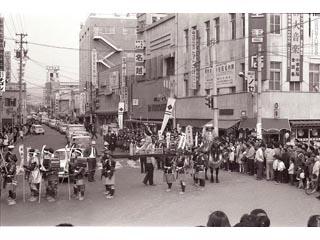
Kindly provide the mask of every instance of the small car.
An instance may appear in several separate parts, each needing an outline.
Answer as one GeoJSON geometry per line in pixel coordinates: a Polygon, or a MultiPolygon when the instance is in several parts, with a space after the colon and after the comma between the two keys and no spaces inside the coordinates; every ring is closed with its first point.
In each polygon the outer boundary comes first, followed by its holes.
{"type": "Polygon", "coordinates": [[[32,134],[38,135],[42,134],[43,136],[45,133],[45,131],[43,127],[41,126],[43,125],[39,125],[35,124],[33,126],[32,124],[31,130],[32,134]]]}

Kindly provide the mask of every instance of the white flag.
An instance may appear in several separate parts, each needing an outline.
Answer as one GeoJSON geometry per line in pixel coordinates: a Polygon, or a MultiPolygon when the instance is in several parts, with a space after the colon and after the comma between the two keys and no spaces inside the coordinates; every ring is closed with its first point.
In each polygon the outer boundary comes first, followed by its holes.
{"type": "Polygon", "coordinates": [[[119,102],[118,109],[118,119],[119,129],[123,129],[123,120],[124,106],[124,102],[119,102]]]}
{"type": "Polygon", "coordinates": [[[178,149],[181,149],[179,148],[183,149],[185,145],[186,134],[184,133],[182,133],[180,137],[178,145],[178,149]]]}
{"type": "Polygon", "coordinates": [[[172,112],[176,99],[172,98],[168,98],[166,109],[165,111],[163,120],[162,125],[160,131],[161,135],[162,135],[167,124],[169,119],[172,115],[172,112]]]}
{"type": "Polygon", "coordinates": [[[17,172],[18,172],[19,175],[19,172],[23,169],[24,161],[24,145],[19,145],[20,162],[19,168],[17,172]]]}

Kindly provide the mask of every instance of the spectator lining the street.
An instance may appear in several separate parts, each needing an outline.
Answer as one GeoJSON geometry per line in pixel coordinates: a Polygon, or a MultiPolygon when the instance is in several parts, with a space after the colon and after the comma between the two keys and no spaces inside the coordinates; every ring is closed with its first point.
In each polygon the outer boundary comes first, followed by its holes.
{"type": "Polygon", "coordinates": [[[207,223],[207,227],[229,227],[231,226],[229,220],[227,216],[224,212],[220,211],[215,211],[209,215],[209,218],[207,223]]]}

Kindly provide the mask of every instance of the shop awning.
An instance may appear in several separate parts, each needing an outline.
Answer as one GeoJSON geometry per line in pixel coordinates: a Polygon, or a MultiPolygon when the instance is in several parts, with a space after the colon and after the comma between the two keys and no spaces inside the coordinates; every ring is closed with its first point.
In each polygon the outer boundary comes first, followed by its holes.
{"type": "Polygon", "coordinates": [[[299,128],[297,127],[301,128],[306,127],[306,128],[313,127],[320,127],[320,120],[290,120],[290,122],[292,125],[292,127],[299,128]]]}
{"type": "Polygon", "coordinates": [[[177,119],[177,122],[180,126],[185,127],[189,125],[193,127],[200,128],[201,128],[209,121],[206,119],[177,119]]]}
{"type": "MultiPolygon", "coordinates": [[[[290,125],[288,119],[278,119],[266,118],[262,118],[262,129],[266,131],[275,131],[286,130],[291,131],[290,125]]],[[[240,124],[239,129],[247,129],[252,130],[256,129],[257,118],[248,118],[246,119],[241,121],[240,124]]]]}
{"type": "Polygon", "coordinates": [[[162,124],[162,121],[148,120],[131,119],[130,119],[124,120],[126,122],[138,123],[153,124],[162,124]]]}
{"type": "MultiPolygon", "coordinates": [[[[218,120],[218,125],[219,129],[227,129],[231,128],[236,125],[239,121],[240,120],[218,120]]],[[[212,120],[208,122],[204,125],[211,124],[213,125],[213,123],[214,125],[213,120],[212,120]]]]}

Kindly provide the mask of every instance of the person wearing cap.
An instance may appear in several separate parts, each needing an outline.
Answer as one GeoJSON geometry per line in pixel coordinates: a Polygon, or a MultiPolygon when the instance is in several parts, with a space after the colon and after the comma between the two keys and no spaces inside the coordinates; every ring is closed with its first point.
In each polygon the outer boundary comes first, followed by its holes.
{"type": "Polygon", "coordinates": [[[16,203],[16,193],[17,181],[16,172],[17,168],[16,164],[17,160],[16,154],[12,153],[14,147],[13,145],[9,145],[7,154],[5,156],[5,165],[1,167],[1,173],[4,174],[4,188],[8,187],[8,197],[7,202],[8,200],[8,205],[15,205],[16,203]]]}
{"type": "Polygon", "coordinates": [[[105,150],[102,157],[101,158],[102,168],[101,177],[103,184],[105,187],[105,194],[107,199],[111,199],[114,197],[115,189],[115,169],[116,163],[112,157],[110,155],[110,151],[107,149],[105,149],[105,150]]]}
{"type": "Polygon", "coordinates": [[[91,142],[91,146],[86,149],[84,153],[84,156],[87,157],[88,165],[88,180],[89,182],[93,182],[96,180],[94,179],[96,168],[96,160],[97,154],[96,143],[97,142],[93,141],[91,142]]]}

